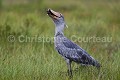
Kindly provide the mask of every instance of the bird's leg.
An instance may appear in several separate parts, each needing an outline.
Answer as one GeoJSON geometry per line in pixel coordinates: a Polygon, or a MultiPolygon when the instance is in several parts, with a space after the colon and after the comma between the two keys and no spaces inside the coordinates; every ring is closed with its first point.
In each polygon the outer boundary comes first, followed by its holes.
{"type": "Polygon", "coordinates": [[[72,73],[71,65],[71,61],[68,59],[66,59],[68,70],[68,74],[71,78],[73,76],[72,73]]]}

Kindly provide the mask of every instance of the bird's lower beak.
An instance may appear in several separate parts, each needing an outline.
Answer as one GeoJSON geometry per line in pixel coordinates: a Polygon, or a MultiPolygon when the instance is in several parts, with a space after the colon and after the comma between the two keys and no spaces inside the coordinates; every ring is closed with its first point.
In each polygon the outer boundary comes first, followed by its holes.
{"type": "Polygon", "coordinates": [[[47,13],[52,19],[57,19],[61,16],[59,12],[56,12],[51,9],[49,9],[48,8],[47,13]]]}

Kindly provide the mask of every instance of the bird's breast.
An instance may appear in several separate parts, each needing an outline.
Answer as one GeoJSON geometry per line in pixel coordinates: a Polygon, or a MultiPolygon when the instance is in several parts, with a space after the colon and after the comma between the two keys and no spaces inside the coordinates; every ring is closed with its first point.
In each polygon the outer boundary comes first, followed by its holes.
{"type": "Polygon", "coordinates": [[[62,45],[63,45],[64,37],[58,37],[60,36],[54,38],[54,43],[55,47],[62,45]]]}

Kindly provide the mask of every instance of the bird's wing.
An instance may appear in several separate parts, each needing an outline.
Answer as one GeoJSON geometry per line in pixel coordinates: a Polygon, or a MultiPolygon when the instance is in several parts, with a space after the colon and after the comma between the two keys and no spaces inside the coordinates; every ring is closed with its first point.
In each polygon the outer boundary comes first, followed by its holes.
{"type": "Polygon", "coordinates": [[[76,44],[69,40],[70,39],[64,38],[63,45],[67,48],[69,53],[67,54],[66,58],[68,58],[76,62],[84,64],[92,65],[96,66],[95,65],[97,61],[84,50],[76,44]]]}

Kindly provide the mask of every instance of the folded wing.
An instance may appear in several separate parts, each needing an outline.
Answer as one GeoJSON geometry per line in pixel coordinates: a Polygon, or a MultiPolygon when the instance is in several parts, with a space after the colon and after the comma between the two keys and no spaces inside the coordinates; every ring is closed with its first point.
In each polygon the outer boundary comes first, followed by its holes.
{"type": "Polygon", "coordinates": [[[63,42],[64,48],[67,48],[63,51],[60,51],[60,49],[58,49],[59,54],[60,53],[64,53],[65,54],[66,53],[66,55],[64,55],[65,57],[75,62],[87,65],[92,65],[98,67],[100,67],[100,64],[91,56],[84,50],[76,44],[71,41],[65,37],[63,42]],[[65,50],[66,52],[64,52],[65,50]]]}

